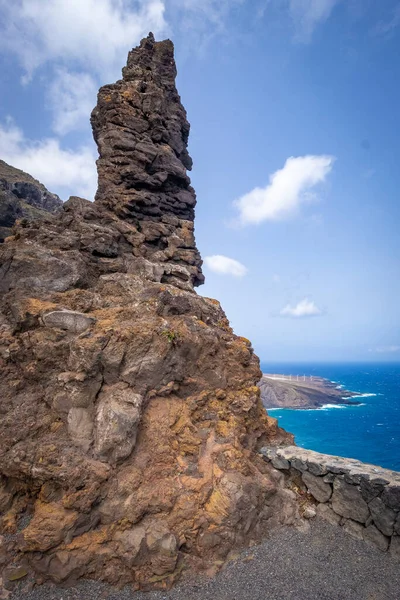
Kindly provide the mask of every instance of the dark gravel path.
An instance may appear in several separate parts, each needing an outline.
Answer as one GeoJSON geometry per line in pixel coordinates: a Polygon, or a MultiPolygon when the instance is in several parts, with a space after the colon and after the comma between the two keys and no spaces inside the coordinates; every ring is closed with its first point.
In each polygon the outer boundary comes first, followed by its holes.
{"type": "Polygon", "coordinates": [[[116,591],[103,584],[91,582],[82,582],[76,587],[67,590],[48,586],[39,587],[28,593],[14,593],[9,600],[95,600],[99,599],[110,600],[400,600],[400,563],[363,542],[353,539],[336,526],[318,520],[311,523],[310,531],[306,533],[291,529],[278,531],[261,545],[244,552],[239,559],[231,563],[214,578],[181,585],[168,592],[134,593],[127,588],[121,591],[116,591]]]}

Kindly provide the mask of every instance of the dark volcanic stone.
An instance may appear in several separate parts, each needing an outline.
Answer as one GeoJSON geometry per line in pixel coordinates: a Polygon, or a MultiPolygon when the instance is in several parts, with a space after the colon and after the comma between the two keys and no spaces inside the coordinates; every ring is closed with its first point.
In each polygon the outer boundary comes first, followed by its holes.
{"type": "Polygon", "coordinates": [[[38,181],[31,176],[18,169],[15,168],[0,160],[0,242],[3,242],[6,237],[12,234],[11,229],[17,219],[25,218],[29,220],[33,220],[41,218],[49,213],[57,213],[61,208],[63,203],[57,195],[51,193],[38,181]]]}
{"type": "Polygon", "coordinates": [[[144,258],[164,262],[174,262],[184,267],[194,286],[203,283],[204,279],[201,270],[202,262],[194,241],[193,224],[196,198],[186,171],[191,169],[192,163],[187,147],[190,126],[175,85],[176,71],[172,41],[155,42],[153,35],[149,34],[140,45],[129,53],[127,65],[123,70],[123,79],[100,89],[97,106],[93,111],[91,119],[95,140],[98,146],[100,157],[98,161],[99,186],[96,196],[96,202],[105,206],[127,221],[136,225],[140,223],[144,238],[141,253],[144,258]]]}

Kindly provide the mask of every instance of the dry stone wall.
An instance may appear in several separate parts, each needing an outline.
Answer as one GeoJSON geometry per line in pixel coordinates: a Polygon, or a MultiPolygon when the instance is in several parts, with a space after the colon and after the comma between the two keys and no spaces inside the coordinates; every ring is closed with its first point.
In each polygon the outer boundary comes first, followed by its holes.
{"type": "Polygon", "coordinates": [[[264,459],[277,469],[286,474],[288,487],[300,488],[309,495],[316,507],[315,513],[326,520],[340,525],[350,534],[376,546],[385,553],[387,551],[400,560],[400,473],[351,459],[323,454],[293,446],[279,448],[265,447],[260,451],[264,459]]]}

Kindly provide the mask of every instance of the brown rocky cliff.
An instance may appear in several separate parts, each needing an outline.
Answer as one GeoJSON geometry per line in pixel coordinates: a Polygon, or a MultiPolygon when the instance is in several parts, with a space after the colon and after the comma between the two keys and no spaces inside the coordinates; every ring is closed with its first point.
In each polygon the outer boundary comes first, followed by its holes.
{"type": "Polygon", "coordinates": [[[0,159],[0,244],[8,236],[12,235],[12,228],[16,220],[24,218],[31,220],[37,219],[45,217],[49,213],[57,213],[61,208],[63,203],[57,195],[51,193],[38,181],[26,173],[9,165],[0,159]]]}
{"type": "Polygon", "coordinates": [[[298,517],[294,494],[283,488],[282,477],[261,459],[256,450],[262,445],[291,440],[264,411],[256,384],[262,373],[249,341],[234,335],[218,302],[197,295],[192,288],[202,281],[200,257],[194,242],[193,223],[195,197],[185,170],[192,165],[186,150],[189,127],[175,87],[175,66],[171,41],[156,43],[151,35],[130,53],[123,80],[100,90],[98,105],[92,117],[95,138],[99,146],[99,190],[94,204],[75,197],[66,202],[60,214],[40,223],[21,224],[1,248],[0,354],[2,377],[0,384],[0,501],[1,523],[0,564],[21,566],[41,581],[48,578],[58,582],[84,576],[137,587],[168,585],[188,566],[203,568],[224,559],[232,548],[247,544],[281,522],[290,523],[298,517]]]}
{"type": "Polygon", "coordinates": [[[98,161],[99,184],[95,202],[105,206],[127,222],[135,224],[144,236],[140,249],[141,256],[157,262],[172,262],[176,267],[174,271],[163,276],[167,283],[172,276],[199,286],[204,280],[201,270],[202,262],[194,241],[193,226],[196,197],[186,170],[192,168],[192,161],[187,151],[187,145],[190,127],[175,84],[176,70],[171,40],[155,43],[151,33],[140,45],[129,53],[127,65],[123,70],[123,79],[112,85],[105,86],[99,91],[98,104],[92,114],[91,122],[100,157],[98,161]]]}

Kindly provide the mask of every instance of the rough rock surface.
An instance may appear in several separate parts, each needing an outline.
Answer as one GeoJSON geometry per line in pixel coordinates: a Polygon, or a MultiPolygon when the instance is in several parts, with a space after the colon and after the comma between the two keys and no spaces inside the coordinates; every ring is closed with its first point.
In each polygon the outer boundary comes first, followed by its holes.
{"type": "Polygon", "coordinates": [[[173,44],[168,40],[155,44],[151,35],[129,53],[127,65],[123,70],[123,79],[112,85],[105,85],[99,92],[97,105],[92,114],[91,121],[100,156],[98,163],[99,183],[95,201],[111,210],[126,222],[137,226],[142,236],[136,254],[159,263],[172,263],[175,268],[163,274],[163,281],[178,279],[198,285],[204,281],[201,269],[202,262],[194,241],[193,226],[196,197],[187,173],[192,167],[192,161],[187,150],[187,145],[190,127],[178,93],[175,86],[176,66],[173,57],[173,44]]]}
{"type": "Polygon", "coordinates": [[[12,228],[16,220],[25,218],[29,220],[41,218],[49,213],[53,214],[60,210],[63,203],[57,195],[51,193],[40,183],[34,178],[20,170],[15,168],[0,160],[0,244],[8,236],[12,235],[12,228]]]}
{"type": "Polygon", "coordinates": [[[256,384],[261,375],[258,361],[248,340],[234,335],[218,302],[197,295],[192,287],[202,282],[201,261],[193,237],[194,194],[185,170],[192,165],[186,149],[189,126],[174,83],[176,72],[171,41],[156,43],[151,34],[129,56],[123,80],[101,89],[92,122],[99,149],[99,190],[95,203],[74,197],[64,204],[61,213],[44,221],[18,225],[1,249],[0,355],[2,374],[0,385],[0,534],[0,565],[33,573],[37,580],[69,581],[83,576],[137,587],[169,585],[187,567],[203,569],[222,562],[232,549],[252,542],[277,525],[298,520],[296,493],[284,488],[284,476],[262,460],[257,450],[264,444],[292,443],[292,437],[278,428],[276,421],[265,414],[256,384]]]}

